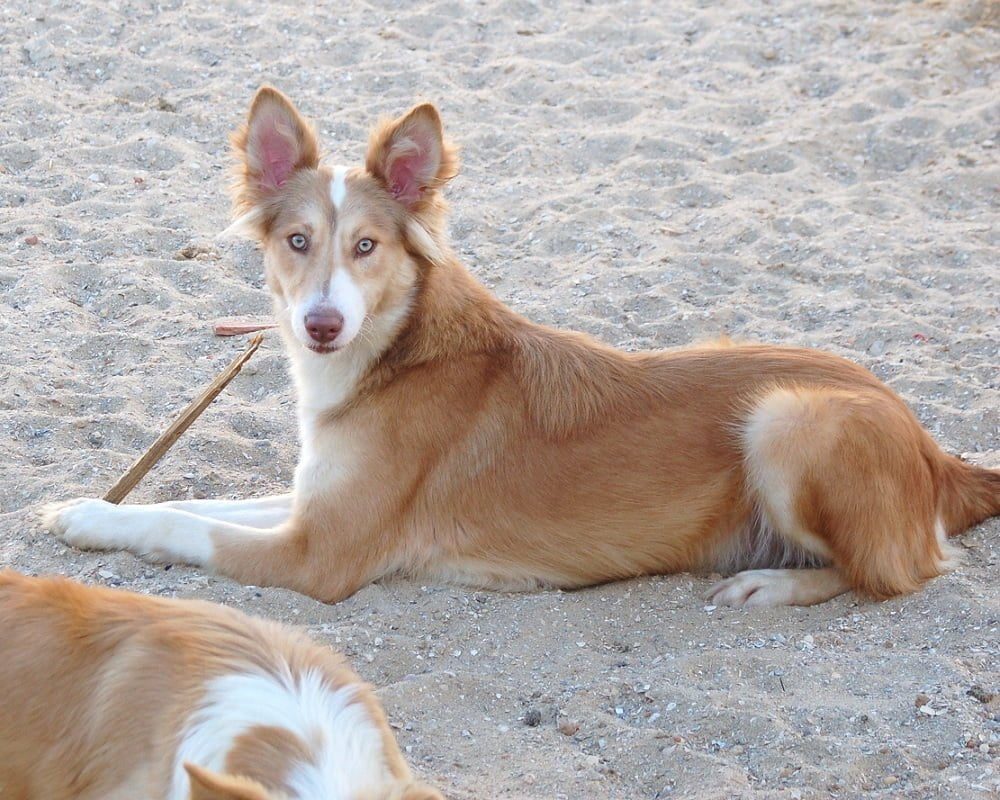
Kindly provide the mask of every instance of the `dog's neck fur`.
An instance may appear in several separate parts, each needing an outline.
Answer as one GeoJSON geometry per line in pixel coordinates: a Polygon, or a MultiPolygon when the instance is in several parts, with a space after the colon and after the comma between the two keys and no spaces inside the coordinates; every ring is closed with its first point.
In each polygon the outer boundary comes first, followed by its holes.
{"type": "Polygon", "coordinates": [[[504,305],[476,280],[453,255],[445,263],[421,265],[421,277],[407,318],[392,346],[383,354],[379,364],[381,370],[392,372],[443,358],[452,358],[471,353],[494,353],[510,348],[518,331],[531,324],[504,305]]]}

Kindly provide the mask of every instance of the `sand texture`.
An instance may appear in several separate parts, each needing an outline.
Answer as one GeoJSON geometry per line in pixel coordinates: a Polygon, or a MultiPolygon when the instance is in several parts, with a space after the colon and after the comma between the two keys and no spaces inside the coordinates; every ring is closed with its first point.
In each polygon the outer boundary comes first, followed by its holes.
{"type": "MultiPolygon", "coordinates": [[[[33,510],[44,501],[103,493],[188,401],[246,344],[212,336],[213,318],[269,314],[259,255],[251,243],[217,238],[228,221],[228,139],[259,83],[273,82],[315,119],[333,161],[359,163],[370,125],[425,98],[439,104],[449,134],[462,146],[463,170],[449,188],[455,248],[473,272],[511,306],[539,322],[581,329],[624,349],[674,347],[720,335],[820,347],[857,360],[901,392],[943,446],[983,465],[1000,466],[1000,8],[994,0],[940,2],[668,1],[382,0],[313,4],[255,1],[213,3],[4,0],[0,19],[0,564],[159,595],[206,598],[300,625],[346,653],[360,673],[377,686],[415,770],[455,799],[1000,797],[1000,520],[986,522],[963,537],[964,563],[914,596],[876,604],[848,595],[814,608],[738,611],[704,606],[710,575],[645,578],[582,591],[509,595],[403,581],[370,586],[334,607],[285,591],[244,587],[179,565],[166,569],[126,554],[71,551],[39,529],[33,510]]],[[[272,332],[250,364],[131,496],[136,501],[274,494],[289,487],[297,454],[294,402],[279,341],[272,332]]]]}

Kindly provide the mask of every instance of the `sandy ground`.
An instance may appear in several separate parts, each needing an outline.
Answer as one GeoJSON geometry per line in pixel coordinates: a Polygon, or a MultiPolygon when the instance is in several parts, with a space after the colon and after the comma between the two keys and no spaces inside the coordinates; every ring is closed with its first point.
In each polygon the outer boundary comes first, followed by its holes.
{"type": "MultiPolygon", "coordinates": [[[[944,446],[982,464],[1000,466],[1000,294],[998,186],[1000,182],[1000,5],[983,2],[752,2],[379,0],[311,5],[259,0],[213,4],[5,0],[0,20],[0,562],[28,572],[53,572],[151,594],[206,598],[297,624],[345,652],[380,692],[414,768],[456,799],[927,797],[967,798],[1000,796],[1000,698],[1000,574],[1000,520],[965,535],[964,565],[915,596],[875,605],[849,595],[815,608],[744,612],[704,606],[710,577],[683,575],[631,581],[573,593],[509,595],[403,582],[368,587],[340,605],[324,606],[290,592],[243,587],[187,568],[146,565],[129,555],[72,552],[39,530],[32,509],[45,500],[102,493],[169,420],[245,343],[211,336],[212,318],[270,311],[254,247],[215,238],[227,222],[227,138],[260,82],[274,82],[315,118],[336,161],[358,162],[370,124],[423,98],[438,102],[465,165],[451,189],[455,246],[475,274],[515,308],[541,322],[582,329],[625,349],[671,347],[718,335],[822,347],[864,363],[902,394],[944,446]]],[[[276,493],[288,486],[297,454],[292,398],[279,343],[271,337],[241,376],[135,492],[135,501],[276,493]]]]}

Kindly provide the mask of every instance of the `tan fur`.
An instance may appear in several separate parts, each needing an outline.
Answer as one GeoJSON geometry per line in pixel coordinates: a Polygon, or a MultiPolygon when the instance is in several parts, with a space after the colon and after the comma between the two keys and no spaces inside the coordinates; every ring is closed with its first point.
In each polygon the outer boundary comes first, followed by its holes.
{"type": "MultiPolygon", "coordinates": [[[[831,354],[801,349],[729,342],[665,352],[623,353],[580,334],[537,326],[503,305],[469,275],[447,246],[442,185],[458,170],[455,150],[442,138],[439,115],[427,103],[374,129],[365,168],[348,172],[341,208],[330,205],[331,170],[311,159],[281,189],[255,202],[253,156],[245,146],[262,102],[283,105],[282,116],[300,119],[290,102],[274,89],[262,89],[235,141],[244,177],[235,189],[236,207],[261,222],[256,228],[299,395],[303,447],[289,518],[266,534],[208,520],[212,557],[202,560],[170,549],[169,533],[156,534],[161,551],[196,561],[246,583],[286,586],[327,601],[337,601],[369,582],[394,571],[498,588],[573,587],[648,573],[759,570],[712,590],[725,603],[816,602],[850,588],[879,599],[915,590],[948,562],[937,530],[953,535],[1000,510],[1000,473],[967,465],[940,451],[899,397],[866,370],[831,354]],[[333,266],[346,272],[366,299],[363,332],[339,351],[318,356],[294,333],[290,311],[304,294],[329,282],[333,266]],[[389,184],[394,159],[411,152],[414,136],[434,155],[405,201],[395,200],[389,184]],[[317,244],[306,254],[290,252],[287,237],[307,229],[317,244]],[[349,248],[362,235],[379,242],[372,256],[359,260],[349,248]]],[[[51,514],[51,526],[82,545],[151,548],[86,528],[86,520],[114,520],[114,509],[94,508],[51,514]]],[[[320,149],[307,122],[295,123],[295,151],[312,155],[320,149]]],[[[155,525],[175,524],[161,514],[155,525]]]]}
{"type": "MultiPolygon", "coordinates": [[[[0,573],[0,681],[5,699],[0,705],[0,795],[7,800],[94,800],[166,797],[179,736],[212,678],[253,669],[269,671],[316,669],[332,688],[356,685],[356,698],[381,733],[385,760],[397,782],[376,800],[389,800],[414,783],[375,697],[337,655],[288,628],[209,603],[151,598],[121,591],[87,587],[62,579],[29,578],[7,570],[0,573]]],[[[284,800],[285,795],[269,791],[264,786],[280,786],[289,767],[309,757],[303,743],[285,729],[259,726],[237,738],[227,758],[227,775],[217,775],[195,765],[185,765],[193,777],[191,800],[284,800]]],[[[427,788],[428,799],[441,796],[427,788]]]]}

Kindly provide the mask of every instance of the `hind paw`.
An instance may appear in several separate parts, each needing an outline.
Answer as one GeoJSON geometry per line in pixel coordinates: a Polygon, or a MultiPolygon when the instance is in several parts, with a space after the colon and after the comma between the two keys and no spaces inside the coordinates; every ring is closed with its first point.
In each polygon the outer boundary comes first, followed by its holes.
{"type": "Polygon", "coordinates": [[[715,584],[710,591],[707,598],[712,604],[738,607],[771,607],[783,605],[810,605],[825,601],[846,591],[849,587],[836,569],[832,568],[816,569],[765,569],[744,571],[715,584]]]}

